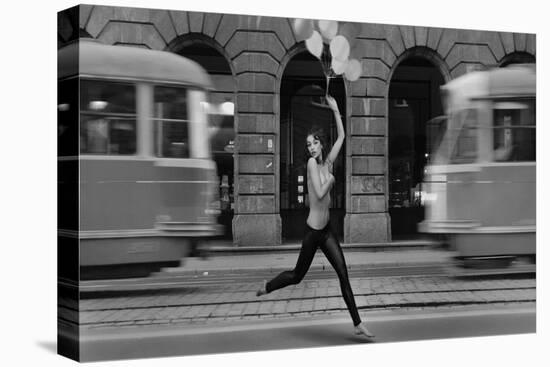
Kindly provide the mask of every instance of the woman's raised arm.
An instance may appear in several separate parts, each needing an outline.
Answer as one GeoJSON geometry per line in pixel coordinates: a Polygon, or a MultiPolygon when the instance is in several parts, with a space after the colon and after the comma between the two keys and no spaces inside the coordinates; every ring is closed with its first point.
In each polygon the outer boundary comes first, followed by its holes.
{"type": "Polygon", "coordinates": [[[327,157],[331,165],[336,159],[339,153],[345,139],[345,133],[342,120],[340,114],[336,100],[332,97],[327,95],[326,98],[328,104],[332,110],[336,121],[337,129],[337,133],[338,135],[336,140],[333,145],[331,150],[327,157]]]}

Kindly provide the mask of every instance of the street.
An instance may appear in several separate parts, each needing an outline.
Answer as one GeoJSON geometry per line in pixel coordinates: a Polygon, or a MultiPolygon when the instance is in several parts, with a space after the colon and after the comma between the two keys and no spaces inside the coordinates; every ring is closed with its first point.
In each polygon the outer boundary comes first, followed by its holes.
{"type": "MultiPolygon", "coordinates": [[[[361,337],[353,335],[352,326],[348,318],[340,316],[335,318],[302,317],[291,320],[269,320],[209,326],[158,326],[145,329],[122,328],[85,330],[81,336],[83,362],[110,359],[120,359],[235,352],[350,345],[369,342],[361,337]]],[[[528,306],[470,307],[439,309],[440,310],[379,311],[364,313],[370,328],[376,335],[375,343],[448,338],[453,338],[528,333],[535,332],[535,309],[533,304],[528,306]]]]}
{"type": "MultiPolygon", "coordinates": [[[[300,284],[283,289],[262,297],[256,297],[255,293],[262,279],[274,275],[266,271],[254,270],[238,273],[219,272],[200,276],[192,273],[87,283],[81,290],[78,314],[70,300],[62,299],[59,310],[61,330],[69,331],[78,319],[80,327],[81,359],[85,361],[179,355],[187,355],[344,345],[367,342],[354,335],[348,312],[341,295],[339,283],[331,268],[312,270],[300,284]]],[[[377,337],[374,342],[380,343],[413,340],[527,333],[535,333],[536,280],[532,274],[515,274],[485,277],[451,277],[431,266],[411,266],[392,272],[385,266],[365,272],[363,268],[350,271],[350,280],[359,312],[377,337]]]]}

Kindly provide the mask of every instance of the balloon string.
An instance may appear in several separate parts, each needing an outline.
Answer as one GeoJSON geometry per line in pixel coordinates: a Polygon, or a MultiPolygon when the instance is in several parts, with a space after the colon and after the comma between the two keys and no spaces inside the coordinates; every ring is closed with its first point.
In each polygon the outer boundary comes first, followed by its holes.
{"type": "Polygon", "coordinates": [[[326,83],[326,95],[328,95],[329,90],[329,86],[331,74],[331,61],[330,54],[324,49],[323,48],[322,59],[322,63],[327,82],[326,83]]]}

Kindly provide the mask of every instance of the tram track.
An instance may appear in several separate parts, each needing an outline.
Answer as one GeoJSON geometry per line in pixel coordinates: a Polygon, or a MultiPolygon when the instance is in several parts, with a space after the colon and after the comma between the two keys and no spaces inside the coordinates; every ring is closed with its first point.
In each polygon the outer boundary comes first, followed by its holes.
{"type": "MultiPolygon", "coordinates": [[[[148,277],[140,278],[114,279],[87,281],[81,282],[78,288],[81,294],[92,293],[157,290],[168,289],[178,289],[190,287],[211,287],[240,284],[255,283],[268,279],[279,273],[283,269],[269,269],[265,270],[253,269],[244,270],[234,269],[219,270],[198,272],[194,271],[187,271],[156,274],[148,277]]],[[[362,278],[422,277],[481,278],[518,277],[535,277],[535,265],[520,265],[504,268],[473,269],[462,268],[445,264],[415,264],[413,265],[365,266],[356,266],[348,269],[349,279],[362,278]]],[[[304,280],[316,280],[337,279],[333,269],[329,267],[319,267],[310,269],[304,280]]],[[[74,287],[76,285],[61,281],[60,286],[74,287]]]]}
{"type": "MultiPolygon", "coordinates": [[[[232,269],[205,271],[201,272],[189,271],[156,274],[151,276],[142,278],[112,279],[80,282],[79,291],[85,293],[90,292],[136,290],[148,290],[178,288],[193,286],[205,287],[237,284],[256,283],[272,277],[284,269],[270,269],[266,270],[250,269],[246,270],[232,269]]],[[[423,265],[356,267],[348,269],[349,279],[358,278],[405,276],[445,276],[445,269],[438,265],[423,264],[423,265]]],[[[322,279],[337,279],[334,270],[329,267],[311,268],[303,280],[322,279]]],[[[68,282],[64,284],[65,286],[69,286],[68,282]]]]}
{"type": "MultiPolygon", "coordinates": [[[[270,269],[272,270],[243,270],[239,271],[233,270],[221,270],[210,272],[194,272],[161,274],[144,278],[114,279],[82,282],[78,288],[82,298],[91,298],[102,294],[104,295],[128,292],[137,294],[150,291],[174,290],[190,288],[211,288],[252,284],[256,285],[265,279],[271,278],[281,270],[270,269]]],[[[405,278],[440,277],[454,279],[531,278],[535,277],[534,266],[499,269],[463,269],[441,265],[425,264],[423,265],[389,266],[363,267],[355,267],[348,270],[350,279],[405,278]]],[[[310,270],[303,281],[320,280],[338,280],[332,268],[316,268],[310,270]]],[[[75,287],[67,283],[59,283],[63,287],[75,287]]]]}

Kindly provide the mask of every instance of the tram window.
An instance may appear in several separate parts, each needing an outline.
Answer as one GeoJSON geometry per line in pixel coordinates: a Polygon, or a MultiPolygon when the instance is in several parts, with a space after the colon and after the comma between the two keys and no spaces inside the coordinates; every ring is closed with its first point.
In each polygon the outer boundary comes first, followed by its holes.
{"type": "Polygon", "coordinates": [[[135,89],[133,85],[116,82],[89,80],[81,80],[81,111],[100,114],[130,114],[135,115],[136,111],[135,93],[135,89]]]}
{"type": "Polygon", "coordinates": [[[135,120],[128,120],[106,117],[104,118],[100,117],[83,115],[81,121],[81,152],[88,154],[124,155],[129,154],[134,154],[136,151],[136,131],[135,120]]]}
{"type": "Polygon", "coordinates": [[[107,81],[81,80],[81,116],[80,139],[80,151],[84,154],[127,155],[135,154],[137,137],[136,132],[136,120],[135,89],[133,85],[107,81]]]}
{"type": "Polygon", "coordinates": [[[187,100],[187,89],[183,88],[157,86],[154,93],[155,109],[154,116],[158,119],[169,119],[186,120],[188,119],[187,100]]]}
{"type": "Polygon", "coordinates": [[[59,83],[58,92],[58,156],[78,156],[78,78],[72,78],[74,79],[65,80],[59,83]]]}
{"type": "Polygon", "coordinates": [[[154,128],[155,150],[157,156],[171,158],[190,158],[190,152],[189,129],[187,95],[187,89],[175,87],[167,87],[157,86],[154,90],[154,128]]]}
{"type": "Polygon", "coordinates": [[[477,136],[476,121],[477,115],[476,110],[472,109],[461,111],[456,118],[463,119],[453,151],[451,158],[451,163],[458,164],[471,163],[475,162],[477,155],[477,136]]]}
{"type": "Polygon", "coordinates": [[[426,151],[428,155],[428,160],[433,163],[432,160],[437,156],[436,154],[439,150],[444,141],[445,133],[448,127],[448,123],[447,116],[439,116],[428,121],[426,125],[427,137],[427,147],[426,151]]]}
{"type": "Polygon", "coordinates": [[[493,138],[494,160],[503,162],[522,161],[535,161],[536,155],[536,150],[535,105],[534,101],[529,101],[525,102],[503,102],[495,104],[493,138]]]}
{"type": "Polygon", "coordinates": [[[156,155],[160,157],[177,158],[189,158],[189,144],[188,123],[184,121],[156,121],[155,125],[155,129],[156,155]]]}

